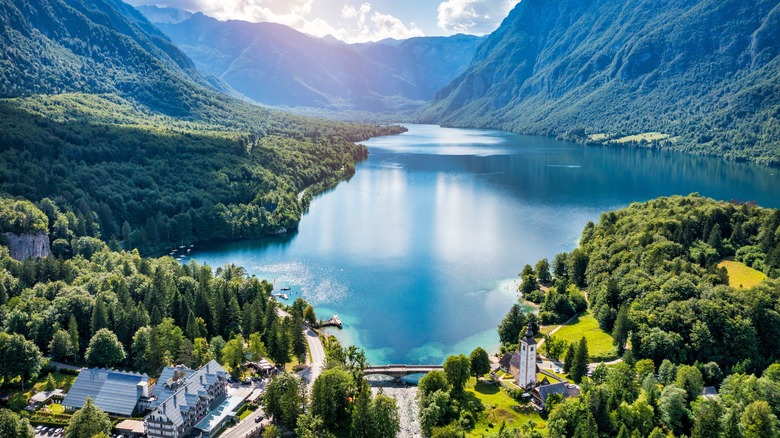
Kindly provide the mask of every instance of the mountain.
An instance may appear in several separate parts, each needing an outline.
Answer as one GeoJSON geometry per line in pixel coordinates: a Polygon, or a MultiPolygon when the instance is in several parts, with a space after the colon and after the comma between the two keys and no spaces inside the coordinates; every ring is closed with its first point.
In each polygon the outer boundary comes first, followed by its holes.
{"type": "Polygon", "coordinates": [[[575,140],[610,144],[614,142],[654,146],[780,165],[780,6],[776,1],[702,0],[628,0],[622,3],[605,0],[523,0],[511,12],[498,29],[481,44],[467,70],[438,93],[432,104],[423,111],[420,119],[459,126],[500,128],[525,133],[558,135],[575,140]]]}
{"type": "Polygon", "coordinates": [[[177,8],[171,7],[161,7],[154,5],[142,5],[135,8],[142,13],[151,23],[162,23],[175,24],[186,20],[192,16],[192,12],[177,8]]]}
{"type": "Polygon", "coordinates": [[[0,195],[29,200],[42,206],[58,231],[50,236],[54,255],[73,254],[96,238],[149,252],[182,242],[275,234],[295,228],[312,196],[354,173],[356,163],[366,157],[366,147],[353,143],[374,136],[401,132],[401,127],[349,124],[306,118],[267,109],[228,96],[217,80],[211,80],[196,69],[192,61],[135,9],[117,0],[0,0],[0,153],[0,195]],[[71,211],[68,218],[55,212],[71,211]]]}
{"type": "Polygon", "coordinates": [[[199,73],[191,61],[163,34],[132,7],[118,0],[12,0],[0,0],[0,18],[4,31],[0,36],[0,97],[18,97],[41,93],[47,94],[73,92],[98,93],[112,93],[132,98],[152,109],[171,115],[188,115],[193,107],[206,104],[208,93],[227,89],[218,82],[199,73]]]}
{"type": "MultiPolygon", "coordinates": [[[[279,24],[236,21],[221,21],[199,13],[179,23],[156,22],[160,29],[189,56],[201,70],[222,79],[234,89],[255,101],[269,105],[318,107],[380,111],[416,107],[433,97],[434,93],[461,73],[469,63],[480,38],[462,35],[445,38],[415,38],[403,41],[384,41],[370,44],[348,45],[332,37],[316,38],[279,24]]],[[[150,20],[156,20],[157,14],[147,14],[150,20]]]]}

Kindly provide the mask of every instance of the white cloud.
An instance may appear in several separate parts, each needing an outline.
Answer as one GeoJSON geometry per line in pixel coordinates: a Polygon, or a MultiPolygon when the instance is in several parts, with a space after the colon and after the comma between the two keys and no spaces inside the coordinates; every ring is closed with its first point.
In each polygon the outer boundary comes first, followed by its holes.
{"type": "Polygon", "coordinates": [[[519,0],[446,0],[438,5],[438,26],[443,29],[449,31],[469,33],[486,33],[494,31],[519,0]]]}
{"type": "MultiPolygon", "coordinates": [[[[404,39],[416,36],[422,36],[423,32],[413,23],[407,25],[395,16],[372,10],[371,3],[364,3],[357,7],[345,4],[341,10],[342,21],[336,26],[318,17],[313,17],[311,13],[314,0],[151,0],[159,6],[171,6],[193,11],[199,11],[209,16],[222,20],[234,19],[255,22],[273,22],[283,24],[302,32],[317,36],[332,35],[346,42],[354,42],[375,41],[387,38],[404,39]]],[[[129,0],[133,5],[150,4],[150,0],[129,0]]]]}
{"type": "Polygon", "coordinates": [[[343,5],[341,17],[352,21],[347,23],[346,27],[338,30],[334,35],[338,38],[349,42],[366,41],[375,41],[388,38],[401,39],[405,39],[418,36],[423,36],[423,32],[413,23],[408,26],[396,17],[388,14],[384,14],[376,11],[372,12],[372,7],[370,3],[364,3],[358,8],[348,5],[343,5]]]}

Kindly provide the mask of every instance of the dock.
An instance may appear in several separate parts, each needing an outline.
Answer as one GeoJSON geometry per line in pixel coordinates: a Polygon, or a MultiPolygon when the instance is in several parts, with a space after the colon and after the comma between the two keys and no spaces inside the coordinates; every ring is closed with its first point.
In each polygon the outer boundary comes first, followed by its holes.
{"type": "Polygon", "coordinates": [[[319,327],[323,327],[332,326],[338,327],[340,330],[342,327],[342,322],[339,316],[335,314],[334,313],[333,317],[327,320],[323,320],[319,321],[319,327]]]}

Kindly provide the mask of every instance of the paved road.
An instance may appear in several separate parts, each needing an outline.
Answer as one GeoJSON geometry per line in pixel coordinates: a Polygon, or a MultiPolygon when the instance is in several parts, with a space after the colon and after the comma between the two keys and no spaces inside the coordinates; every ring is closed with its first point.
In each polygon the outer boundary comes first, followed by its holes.
{"type": "MultiPolygon", "coordinates": [[[[324,347],[316,332],[308,327],[304,326],[303,329],[309,348],[311,355],[311,361],[307,354],[307,362],[308,368],[297,374],[305,380],[310,388],[314,381],[320,374],[325,364],[325,354],[324,347]]],[[[290,314],[277,307],[277,314],[282,317],[290,317],[290,314]]]]}
{"type": "Polygon", "coordinates": [[[307,355],[307,363],[310,367],[298,374],[307,381],[309,388],[320,374],[325,364],[325,354],[324,347],[316,332],[313,330],[308,328],[304,328],[304,331],[311,355],[311,361],[307,355]]]}
{"type": "Polygon", "coordinates": [[[223,438],[244,438],[250,436],[258,436],[262,425],[267,425],[269,420],[264,419],[262,423],[257,423],[255,419],[264,414],[261,407],[246,417],[245,419],[235,426],[225,431],[221,436],[223,438]]]}

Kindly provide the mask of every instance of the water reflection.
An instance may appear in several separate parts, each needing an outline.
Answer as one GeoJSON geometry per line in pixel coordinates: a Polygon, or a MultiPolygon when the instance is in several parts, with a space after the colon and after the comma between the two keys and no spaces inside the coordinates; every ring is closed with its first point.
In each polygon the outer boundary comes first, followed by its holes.
{"type": "Polygon", "coordinates": [[[429,126],[410,126],[409,133],[367,141],[371,153],[351,180],[316,198],[300,225],[297,235],[270,239],[225,243],[194,253],[193,258],[216,267],[228,262],[244,265],[250,273],[269,278],[282,278],[315,304],[324,318],[338,312],[346,326],[338,335],[344,343],[355,343],[366,349],[371,364],[440,362],[449,354],[467,352],[479,345],[488,348],[497,346],[496,326],[516,297],[511,282],[524,265],[574,247],[586,221],[597,220],[601,212],[659,196],[696,192],[719,199],[753,200],[765,206],[780,207],[780,182],[775,169],[662,151],[589,147],[543,138],[519,136],[497,131],[455,130],[429,126]]]}

